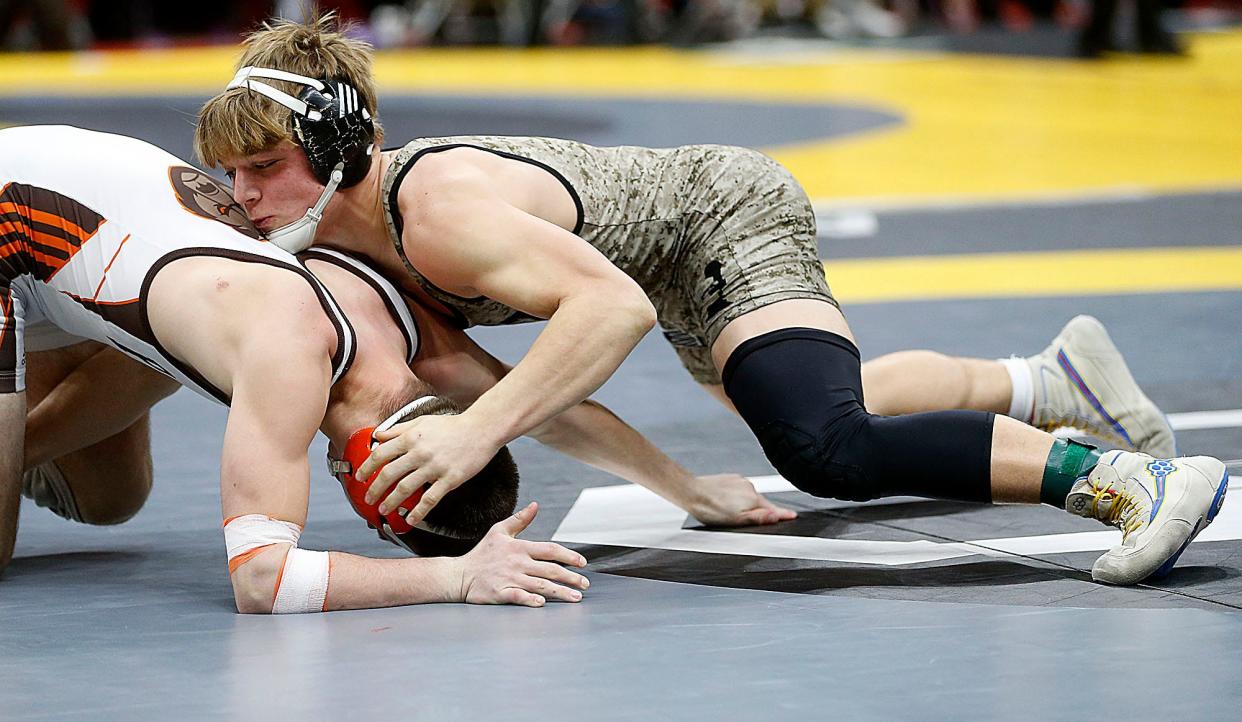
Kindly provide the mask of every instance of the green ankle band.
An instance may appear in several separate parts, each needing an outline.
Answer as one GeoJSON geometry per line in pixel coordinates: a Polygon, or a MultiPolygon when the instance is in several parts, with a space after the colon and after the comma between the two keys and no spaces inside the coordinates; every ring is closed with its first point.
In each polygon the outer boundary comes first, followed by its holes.
{"type": "Polygon", "coordinates": [[[1047,459],[1041,485],[1040,502],[1063,509],[1068,495],[1076,480],[1088,474],[1097,463],[1102,453],[1094,447],[1071,440],[1056,439],[1047,459]]]}

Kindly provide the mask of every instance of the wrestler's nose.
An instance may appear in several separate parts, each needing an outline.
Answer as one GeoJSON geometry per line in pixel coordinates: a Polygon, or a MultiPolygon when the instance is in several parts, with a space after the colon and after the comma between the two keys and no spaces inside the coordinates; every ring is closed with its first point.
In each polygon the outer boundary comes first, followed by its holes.
{"type": "Polygon", "coordinates": [[[248,175],[239,169],[235,174],[233,190],[233,196],[235,201],[242,205],[247,212],[250,212],[260,199],[261,195],[258,185],[252,182],[248,175]]]}

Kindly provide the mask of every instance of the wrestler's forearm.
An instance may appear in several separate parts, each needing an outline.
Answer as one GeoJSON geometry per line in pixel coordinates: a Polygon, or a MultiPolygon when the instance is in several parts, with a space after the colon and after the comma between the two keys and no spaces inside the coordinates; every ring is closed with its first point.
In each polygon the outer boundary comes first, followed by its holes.
{"type": "Polygon", "coordinates": [[[29,468],[95,444],[129,427],[155,404],[175,391],[180,386],[175,381],[110,349],[103,349],[75,369],[26,415],[25,467],[29,468]]]}
{"type": "MultiPolygon", "coordinates": [[[[375,608],[429,603],[462,601],[462,575],[453,558],[422,558],[376,559],[339,552],[329,552],[329,572],[322,611],[375,608]]],[[[286,544],[278,544],[266,549],[234,570],[231,575],[238,612],[250,614],[268,614],[273,610],[278,578],[282,580],[287,571],[286,558],[293,548],[286,544]]]]}
{"type": "Polygon", "coordinates": [[[609,301],[605,294],[587,295],[566,299],[554,314],[526,355],[503,379],[481,396],[463,415],[477,421],[481,430],[492,435],[498,446],[511,441],[585,399],[607,380],[655,322],[654,311],[646,301],[621,306],[609,301]]]}
{"type": "Polygon", "coordinates": [[[327,610],[361,609],[430,603],[463,602],[461,575],[453,559],[443,557],[388,559],[375,559],[338,552],[331,552],[331,573],[325,606],[327,610]]]}
{"type": "Polygon", "coordinates": [[[586,400],[533,430],[529,435],[540,442],[584,463],[645,487],[684,508],[691,502],[695,487],[695,476],[660,450],[645,437],[601,404],[591,400],[586,400]]]}

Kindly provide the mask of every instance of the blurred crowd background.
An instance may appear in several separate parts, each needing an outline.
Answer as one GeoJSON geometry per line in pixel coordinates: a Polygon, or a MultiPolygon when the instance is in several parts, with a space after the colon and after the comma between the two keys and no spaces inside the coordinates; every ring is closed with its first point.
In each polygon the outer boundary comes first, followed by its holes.
{"type": "MultiPolygon", "coordinates": [[[[335,9],[343,18],[357,22],[356,32],[380,48],[438,45],[508,45],[512,46],[664,43],[678,45],[732,41],[755,37],[819,37],[845,41],[877,43],[905,37],[963,36],[981,33],[1021,34],[1055,29],[1076,39],[1070,53],[1094,58],[1116,50],[1177,55],[1184,51],[1168,28],[1167,9],[1175,8],[1174,26],[1231,24],[1242,17],[1242,0],[404,0],[342,0],[317,3],[321,9],[335,9]]],[[[187,3],[164,0],[0,0],[0,48],[7,50],[52,50],[236,42],[239,34],[274,16],[300,18],[310,11],[306,0],[220,0],[209,3],[187,3]]]]}

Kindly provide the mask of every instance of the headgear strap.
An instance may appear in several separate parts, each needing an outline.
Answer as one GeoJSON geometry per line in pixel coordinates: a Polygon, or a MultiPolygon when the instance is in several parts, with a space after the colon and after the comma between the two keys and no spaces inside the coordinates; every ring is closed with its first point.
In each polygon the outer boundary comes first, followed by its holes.
{"type": "Polygon", "coordinates": [[[272,243],[291,253],[299,253],[311,245],[324,208],[337,188],[348,188],[360,182],[370,169],[375,140],[374,120],[363,105],[356,89],[343,80],[317,79],[277,69],[246,66],[238,71],[225,89],[241,88],[263,95],[292,111],[293,134],[305,153],[316,177],[325,187],[318,201],[301,219],[266,234],[272,243]],[[295,97],[255,78],[295,83],[306,87],[295,97]]]}

